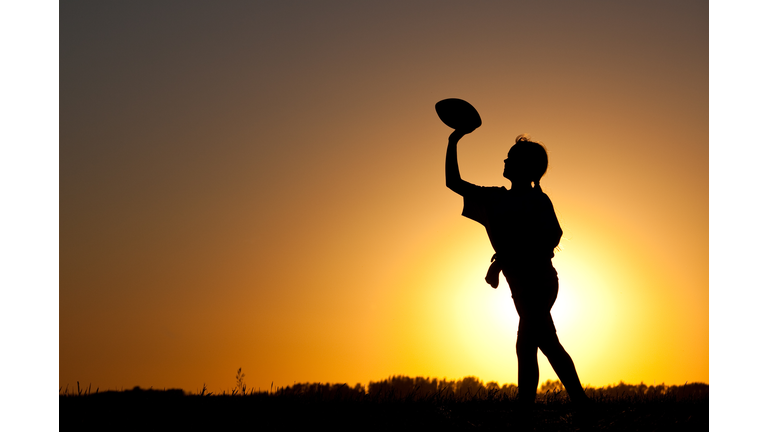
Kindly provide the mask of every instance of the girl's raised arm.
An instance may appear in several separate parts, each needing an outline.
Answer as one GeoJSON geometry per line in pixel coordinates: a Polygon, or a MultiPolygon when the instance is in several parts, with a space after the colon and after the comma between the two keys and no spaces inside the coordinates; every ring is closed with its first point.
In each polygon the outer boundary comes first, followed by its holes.
{"type": "Polygon", "coordinates": [[[462,179],[460,173],[458,165],[457,145],[459,140],[466,134],[456,129],[449,137],[449,139],[446,156],[445,166],[446,186],[453,191],[462,196],[470,189],[471,184],[462,179]]]}

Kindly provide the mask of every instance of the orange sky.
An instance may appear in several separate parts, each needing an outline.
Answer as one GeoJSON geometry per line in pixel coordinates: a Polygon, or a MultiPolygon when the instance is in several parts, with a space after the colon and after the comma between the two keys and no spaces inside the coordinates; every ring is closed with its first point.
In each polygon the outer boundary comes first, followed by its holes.
{"type": "MultiPolygon", "coordinates": [[[[469,100],[480,112],[484,125],[461,141],[458,157],[463,178],[476,184],[509,186],[501,176],[505,155],[517,134],[527,133],[547,146],[551,165],[541,185],[552,200],[565,233],[554,262],[562,284],[552,316],[584,384],[709,382],[708,8],[706,2],[526,2],[344,2],[260,4],[167,2],[143,4],[86,2],[60,4],[60,226],[59,381],[62,386],[80,381],[104,388],[155,387],[230,389],[241,366],[249,386],[289,385],[299,381],[365,383],[397,374],[455,379],[470,375],[504,384],[518,381],[514,345],[517,317],[505,282],[495,291],[482,280],[492,251],[482,226],[460,216],[462,200],[444,186],[443,162],[449,129],[435,116],[434,103],[449,96],[469,100]]],[[[541,355],[541,381],[556,377],[541,355]]]]}

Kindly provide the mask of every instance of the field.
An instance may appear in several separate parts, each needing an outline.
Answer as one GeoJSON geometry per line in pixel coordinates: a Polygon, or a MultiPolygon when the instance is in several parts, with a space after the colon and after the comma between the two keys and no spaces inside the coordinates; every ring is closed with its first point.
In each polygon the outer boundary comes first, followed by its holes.
{"type": "Polygon", "coordinates": [[[367,389],[362,386],[349,387],[345,384],[300,384],[267,392],[256,392],[239,383],[241,387],[217,394],[202,390],[194,395],[180,390],[141,390],[94,392],[84,389],[60,391],[60,428],[66,430],[141,429],[172,430],[220,430],[234,428],[241,430],[291,430],[327,427],[339,430],[480,430],[575,431],[689,431],[708,430],[709,408],[708,385],[699,383],[680,386],[619,385],[586,390],[595,403],[588,406],[573,406],[558,382],[545,382],[535,405],[522,405],[513,399],[517,388],[513,385],[498,386],[494,383],[483,384],[472,376],[456,382],[403,377],[392,377],[383,381],[370,383],[367,389]]]}

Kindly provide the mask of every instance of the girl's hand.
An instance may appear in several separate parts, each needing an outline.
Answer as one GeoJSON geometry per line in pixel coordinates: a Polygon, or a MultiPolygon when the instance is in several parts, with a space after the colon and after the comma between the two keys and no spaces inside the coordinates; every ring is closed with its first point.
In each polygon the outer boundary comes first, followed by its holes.
{"type": "Polygon", "coordinates": [[[449,137],[449,143],[454,143],[452,144],[458,143],[459,140],[465,135],[466,135],[466,132],[458,130],[454,130],[454,131],[449,137]]]}

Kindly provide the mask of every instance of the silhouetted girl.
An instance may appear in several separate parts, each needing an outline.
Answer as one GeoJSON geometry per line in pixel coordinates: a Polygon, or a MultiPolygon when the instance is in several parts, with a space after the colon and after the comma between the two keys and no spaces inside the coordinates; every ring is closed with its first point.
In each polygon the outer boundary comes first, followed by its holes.
{"type": "Polygon", "coordinates": [[[486,279],[495,289],[498,285],[499,273],[503,273],[509,284],[515,306],[520,318],[516,346],[518,361],[518,398],[525,402],[534,403],[539,379],[537,351],[542,350],[565,387],[572,401],[583,402],[587,400],[571,358],[559,342],[550,312],[558,293],[558,277],[551,261],[562,234],[552,203],[538,183],[547,170],[548,160],[546,150],[539,144],[519,135],[509,152],[505,164],[503,176],[512,182],[510,190],[503,187],[482,187],[467,182],[461,178],[458,166],[457,145],[464,133],[456,130],[449,138],[446,160],[446,186],[465,198],[462,215],[483,224],[495,251],[486,279]]]}

